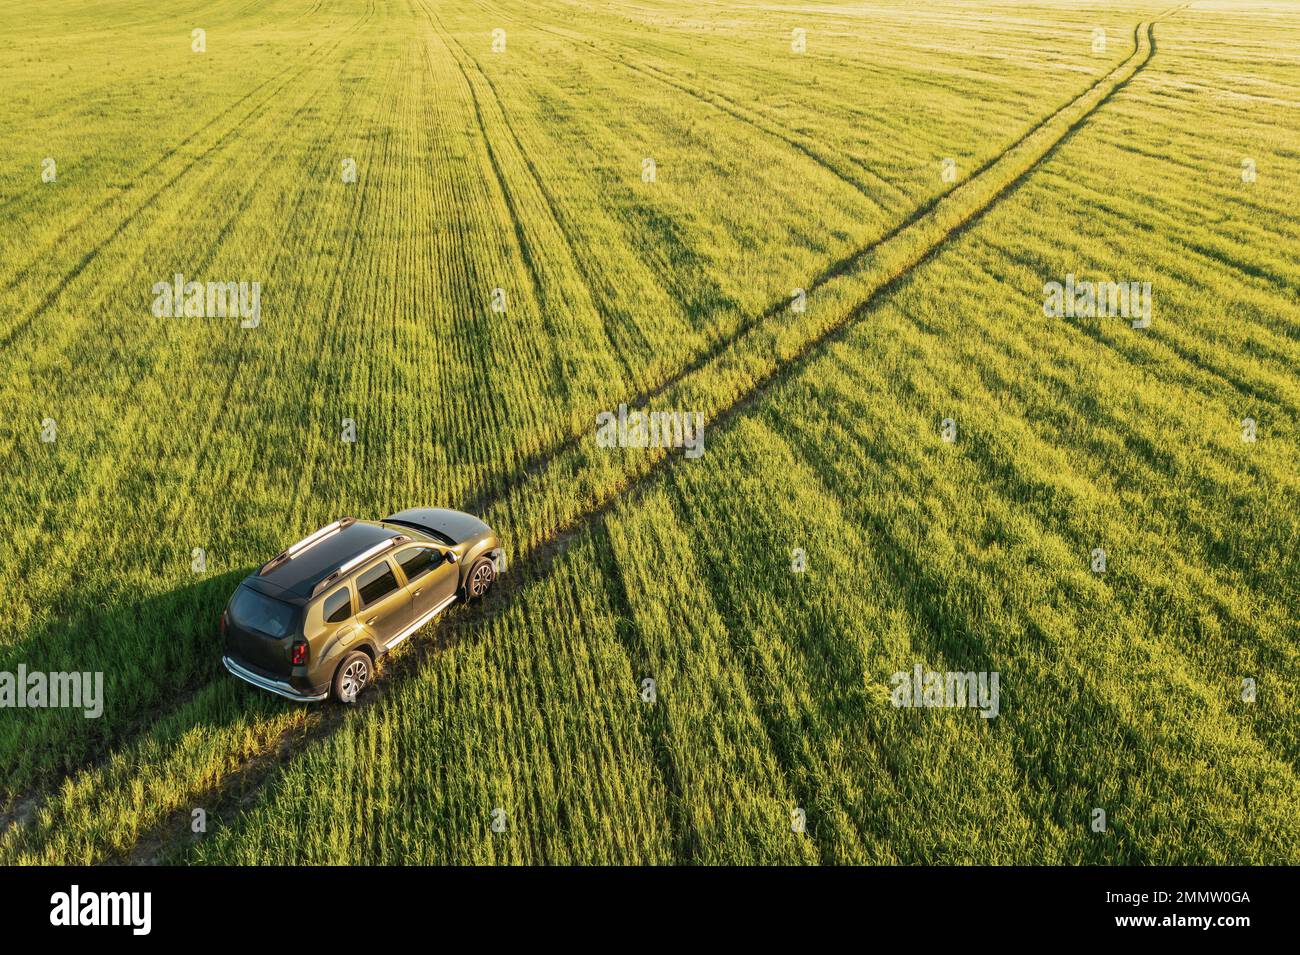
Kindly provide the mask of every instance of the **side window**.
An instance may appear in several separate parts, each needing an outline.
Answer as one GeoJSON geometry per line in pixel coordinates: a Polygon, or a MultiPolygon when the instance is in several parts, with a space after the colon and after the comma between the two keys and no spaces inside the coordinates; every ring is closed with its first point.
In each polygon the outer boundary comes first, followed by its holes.
{"type": "Polygon", "coordinates": [[[439,565],[444,558],[443,553],[433,548],[421,546],[404,551],[397,558],[408,581],[413,581],[421,575],[439,565]]]}
{"type": "Polygon", "coordinates": [[[352,600],[349,588],[345,586],[326,596],[323,608],[325,619],[328,623],[337,623],[345,620],[352,615],[352,600]]]}
{"type": "Polygon", "coordinates": [[[367,606],[386,596],[397,589],[398,585],[392,566],[388,561],[384,560],[380,564],[360,575],[356,582],[362,605],[367,606]]]}

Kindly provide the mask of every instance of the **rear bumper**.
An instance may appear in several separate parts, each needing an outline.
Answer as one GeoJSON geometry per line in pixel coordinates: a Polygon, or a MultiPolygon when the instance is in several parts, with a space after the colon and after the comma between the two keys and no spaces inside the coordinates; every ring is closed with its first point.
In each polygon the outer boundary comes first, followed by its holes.
{"type": "Polygon", "coordinates": [[[242,665],[228,656],[223,656],[222,661],[226,669],[233,675],[259,688],[272,692],[289,699],[302,702],[314,702],[324,700],[328,695],[328,689],[315,693],[302,691],[283,681],[275,680],[262,675],[242,665]]]}

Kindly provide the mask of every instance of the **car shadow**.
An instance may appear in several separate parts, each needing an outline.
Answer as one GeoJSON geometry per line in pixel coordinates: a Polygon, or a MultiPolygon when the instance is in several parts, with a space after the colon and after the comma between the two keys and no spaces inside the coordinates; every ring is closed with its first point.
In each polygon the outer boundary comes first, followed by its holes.
{"type": "Polygon", "coordinates": [[[7,810],[39,789],[55,789],[59,782],[109,754],[130,746],[137,736],[161,719],[183,707],[200,690],[226,674],[220,662],[219,614],[237,585],[253,567],[209,575],[133,602],[95,591],[71,591],[51,607],[50,616],[6,642],[0,652],[0,674],[12,675],[13,699],[0,698],[0,764],[6,767],[0,799],[7,810]],[[52,706],[54,690],[47,690],[44,706],[18,705],[40,700],[19,692],[18,676],[26,676],[26,687],[51,674],[91,674],[91,678],[78,680],[71,701],[79,705],[52,706]]]}

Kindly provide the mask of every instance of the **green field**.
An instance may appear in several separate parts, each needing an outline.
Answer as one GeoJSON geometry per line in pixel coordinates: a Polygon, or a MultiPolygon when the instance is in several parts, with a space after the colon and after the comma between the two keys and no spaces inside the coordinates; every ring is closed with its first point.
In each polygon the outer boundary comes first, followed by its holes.
{"type": "Polygon", "coordinates": [[[1300,5],[1272,0],[941,0],[840,3],[685,0],[61,0],[0,8],[0,537],[0,671],[102,671],[104,712],[0,707],[0,863],[1300,863],[1300,73],[1300,5]],[[357,706],[293,704],[239,683],[221,668],[217,617],[237,582],[272,554],[330,520],[433,505],[478,512],[505,540],[510,567],[486,602],[453,609],[390,657],[357,706]],[[619,408],[701,412],[704,452],[599,445],[595,416],[619,408]],[[915,669],[998,675],[998,709],[894,706],[892,675],[915,669]],[[156,285],[195,281],[259,283],[259,319],[155,315],[156,285]],[[1045,311],[1048,283],[1150,283],[1150,320],[1045,311]]]}

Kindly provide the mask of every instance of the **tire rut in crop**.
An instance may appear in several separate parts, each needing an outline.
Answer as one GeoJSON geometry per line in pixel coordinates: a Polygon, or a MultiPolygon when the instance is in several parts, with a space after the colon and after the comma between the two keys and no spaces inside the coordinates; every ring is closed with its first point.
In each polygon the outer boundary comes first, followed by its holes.
{"type": "MultiPolygon", "coordinates": [[[[742,322],[730,333],[718,339],[673,373],[623,402],[630,408],[644,406],[662,397],[685,379],[717,359],[758,326],[774,319],[790,306],[788,300],[782,297],[748,320],[742,322]]],[[[883,234],[829,264],[803,287],[810,298],[830,282],[845,275],[874,252],[920,221],[951,194],[952,190],[929,198],[883,234]]],[[[576,449],[586,432],[571,434],[556,445],[533,454],[521,462],[501,480],[473,492],[463,505],[467,510],[478,511],[522,481],[540,476],[562,455],[576,449]]],[[[1111,71],[1065,104],[1043,117],[1002,150],[974,169],[965,182],[969,182],[983,175],[993,166],[1023,144],[1071,106],[1097,89],[1115,71],[1111,71]]],[[[1114,69],[1119,69],[1141,51],[1136,50],[1114,69]]]]}
{"type": "MultiPolygon", "coordinates": [[[[1154,52],[1154,29],[1148,22],[1136,28],[1134,54],[1078,97],[1046,118],[964,184],[853,256],[825,276],[823,282],[848,271],[870,252],[906,238],[910,230],[926,225],[927,216],[943,222],[938,236],[907,253],[904,266],[878,280],[865,297],[834,322],[803,344],[798,351],[755,379],[728,403],[714,410],[710,427],[723,427],[752,408],[776,383],[796,374],[865,314],[873,301],[898,285],[956,235],[961,234],[1041,165],[1091,115],[1140,71],[1154,52]],[[1063,125],[1020,168],[999,171],[998,166],[1020,147],[1053,123],[1063,125]],[[953,202],[985,176],[994,177],[984,200],[968,208],[939,211],[945,202],[953,202]],[[1105,85],[1105,89],[1075,117],[1068,114],[1105,85]]],[[[619,491],[608,493],[599,503],[575,514],[540,538],[524,557],[512,563],[513,574],[501,580],[484,603],[453,615],[439,632],[437,641],[412,642],[411,648],[386,664],[386,682],[393,684],[416,672],[422,662],[465,633],[480,629],[524,583],[547,575],[573,538],[602,522],[617,503],[636,502],[650,483],[679,462],[682,456],[663,454],[619,491]]],[[[341,712],[328,712],[296,741],[306,745],[329,736],[344,718],[341,712]]],[[[300,750],[300,746],[282,747],[258,777],[254,792],[276,776],[275,770],[300,750]]],[[[703,373],[729,346],[723,346],[710,358],[698,361],[655,392],[659,395],[696,373],[703,373]]],[[[502,493],[526,483],[531,475],[543,472],[565,448],[578,447],[581,435],[572,437],[502,493]]],[[[165,832],[143,835],[137,846],[154,846],[165,832]]],[[[220,803],[228,796],[225,784],[218,786],[213,797],[220,803]]],[[[247,800],[247,786],[240,787],[242,802],[247,800]]],[[[751,329],[762,321],[762,315],[751,324],[751,329]]],[[[745,336],[741,332],[729,344],[745,336]]],[[[383,705],[379,700],[365,705],[383,705]]],[[[242,778],[238,769],[232,778],[242,778]]]]}
{"type": "MultiPolygon", "coordinates": [[[[897,286],[955,236],[960,235],[1036,169],[1094,113],[1150,60],[1154,47],[1153,24],[1144,22],[1134,29],[1134,53],[1085,92],[1041,122],[978,173],[908,225],[901,225],[889,239],[881,240],[877,248],[904,240],[912,229],[920,229],[932,215],[942,226],[937,236],[907,253],[903,266],[882,278],[857,305],[801,347],[797,354],[775,365],[726,405],[714,411],[709,427],[716,429],[745,414],[779,382],[798,373],[864,315],[873,301],[897,286]],[[1010,163],[1014,152],[1053,124],[1061,126],[1020,165],[1000,171],[1003,161],[1010,163]],[[939,212],[944,202],[956,201],[978,185],[987,191],[983,200],[968,208],[939,212]],[[978,183],[981,178],[994,177],[991,184],[978,183]],[[1071,114],[1083,104],[1087,104],[1077,116],[1071,114]]],[[[423,662],[465,632],[480,629],[524,583],[547,575],[573,538],[598,526],[618,503],[634,504],[655,479],[682,460],[682,455],[662,454],[619,491],[609,492],[598,504],[574,515],[542,537],[523,558],[512,561],[512,574],[500,580],[484,603],[452,616],[440,630],[438,642],[421,641],[385,664],[385,680],[390,686],[415,674],[423,662]]],[[[298,741],[307,744],[323,739],[341,724],[342,716],[330,712],[298,741]]],[[[288,747],[277,755],[276,764],[287,764],[299,747],[288,747]]],[[[260,774],[263,785],[276,775],[272,769],[260,774]]],[[[709,369],[709,361],[698,366],[699,374],[709,369]]],[[[223,798],[220,786],[215,795],[219,802],[223,798]]]]}

